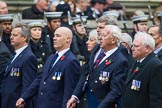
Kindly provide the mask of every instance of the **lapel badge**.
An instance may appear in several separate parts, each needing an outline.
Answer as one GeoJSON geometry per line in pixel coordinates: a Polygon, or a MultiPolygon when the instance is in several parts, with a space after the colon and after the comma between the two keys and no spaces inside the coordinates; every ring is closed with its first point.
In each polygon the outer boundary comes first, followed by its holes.
{"type": "Polygon", "coordinates": [[[62,62],[65,58],[65,56],[63,54],[61,57],[62,62]]]}
{"type": "Polygon", "coordinates": [[[105,63],[106,67],[107,66],[111,64],[111,60],[106,60],[105,63]]]}
{"type": "Polygon", "coordinates": [[[135,91],[139,91],[141,85],[141,81],[135,80],[133,80],[132,83],[131,89],[135,91]]]}

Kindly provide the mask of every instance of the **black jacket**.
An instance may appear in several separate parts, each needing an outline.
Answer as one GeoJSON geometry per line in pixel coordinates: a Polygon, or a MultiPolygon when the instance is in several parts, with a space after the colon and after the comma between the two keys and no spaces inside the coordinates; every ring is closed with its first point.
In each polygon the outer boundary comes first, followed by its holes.
{"type": "Polygon", "coordinates": [[[39,11],[36,7],[35,3],[33,6],[32,4],[32,7],[25,9],[22,11],[22,19],[43,19],[44,17],[44,13],[39,11]]]}

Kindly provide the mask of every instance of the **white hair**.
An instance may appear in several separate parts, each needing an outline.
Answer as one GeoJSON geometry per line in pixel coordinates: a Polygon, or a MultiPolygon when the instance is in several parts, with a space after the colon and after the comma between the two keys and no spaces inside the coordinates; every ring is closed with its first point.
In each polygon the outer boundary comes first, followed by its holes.
{"type": "Polygon", "coordinates": [[[106,25],[105,28],[108,28],[110,32],[110,35],[116,37],[117,39],[117,44],[119,47],[120,43],[120,39],[122,31],[118,26],[114,25],[106,25]]]}
{"type": "Polygon", "coordinates": [[[152,36],[144,32],[137,32],[135,35],[135,39],[140,37],[141,39],[142,44],[145,46],[150,46],[150,47],[153,51],[155,48],[155,41],[152,36]]]}
{"type": "Polygon", "coordinates": [[[121,35],[121,39],[120,37],[121,41],[128,43],[129,48],[131,48],[132,44],[132,40],[131,36],[127,33],[122,33],[121,35]]]}
{"type": "Polygon", "coordinates": [[[32,1],[35,3],[36,3],[39,1],[37,0],[32,1]]]}
{"type": "Polygon", "coordinates": [[[98,34],[96,29],[92,30],[89,32],[89,37],[91,38],[95,38],[96,42],[99,43],[98,34]]]}

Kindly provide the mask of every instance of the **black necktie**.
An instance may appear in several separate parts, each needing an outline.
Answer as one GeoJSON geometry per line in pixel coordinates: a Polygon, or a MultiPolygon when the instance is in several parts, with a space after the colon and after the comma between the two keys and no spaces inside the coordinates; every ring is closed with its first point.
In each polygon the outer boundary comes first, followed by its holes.
{"type": "Polygon", "coordinates": [[[58,56],[58,53],[55,53],[51,62],[51,67],[50,65],[51,69],[56,60],[58,56]]]}
{"type": "Polygon", "coordinates": [[[105,55],[103,48],[100,52],[100,53],[97,58],[95,62],[94,63],[94,67],[95,69],[104,57],[105,55]]]}
{"type": "Polygon", "coordinates": [[[9,60],[8,64],[9,66],[12,62],[16,54],[16,52],[13,52],[9,60]]]}

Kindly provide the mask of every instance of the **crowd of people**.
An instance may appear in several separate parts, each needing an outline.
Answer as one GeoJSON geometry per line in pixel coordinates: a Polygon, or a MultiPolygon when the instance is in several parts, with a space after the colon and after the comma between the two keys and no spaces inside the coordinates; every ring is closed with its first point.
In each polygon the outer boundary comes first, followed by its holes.
{"type": "MultiPolygon", "coordinates": [[[[55,0],[52,2],[49,0],[36,0],[34,4],[29,8],[23,10],[16,20],[13,14],[9,12],[6,2],[0,0],[0,104],[1,108],[162,108],[162,26],[162,11],[157,11],[157,20],[152,19],[152,24],[148,27],[149,16],[140,10],[138,10],[132,14],[131,20],[134,27],[132,33],[124,32],[119,26],[118,21],[128,19],[123,9],[124,8],[120,3],[109,0],[67,0],[63,1],[55,0]],[[88,19],[96,21],[97,26],[94,30],[89,30],[85,27],[88,19]]],[[[125,30],[127,29],[125,24],[123,24],[125,30]]]]}

